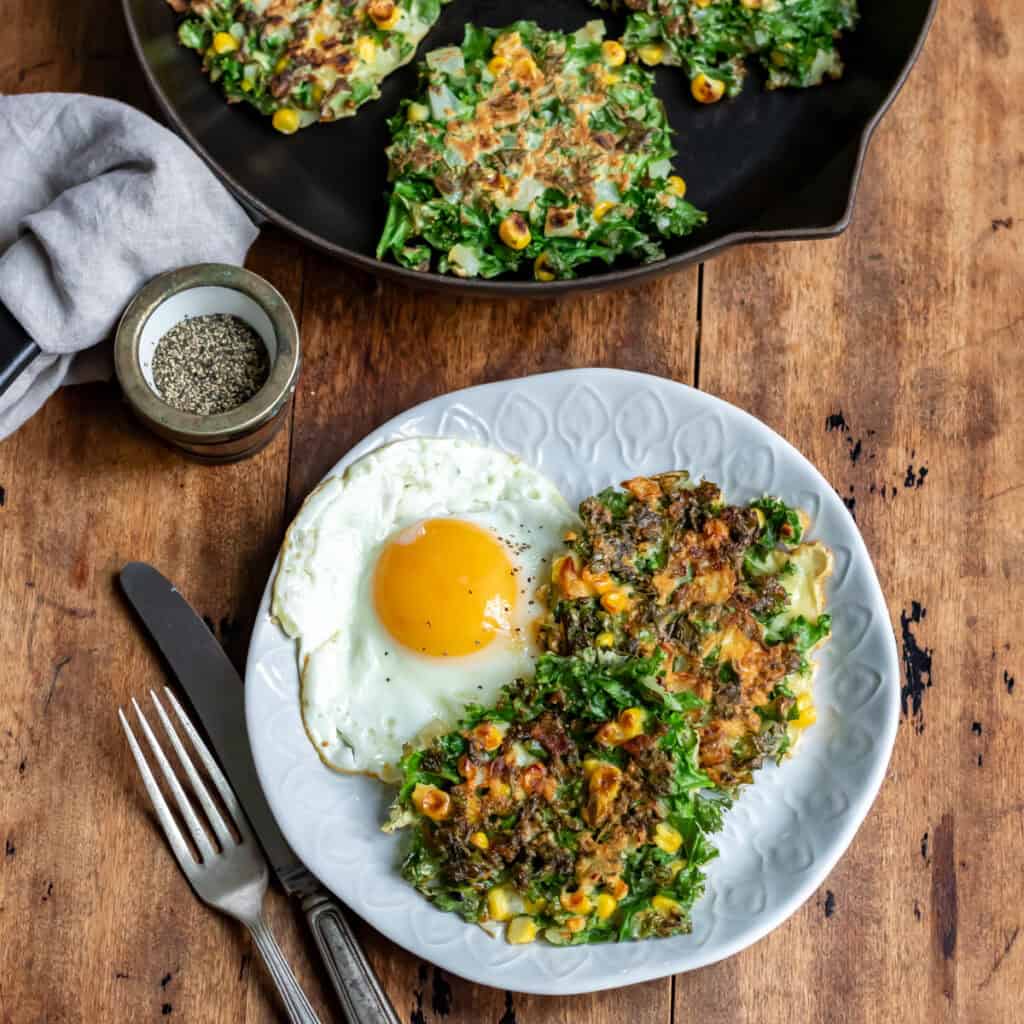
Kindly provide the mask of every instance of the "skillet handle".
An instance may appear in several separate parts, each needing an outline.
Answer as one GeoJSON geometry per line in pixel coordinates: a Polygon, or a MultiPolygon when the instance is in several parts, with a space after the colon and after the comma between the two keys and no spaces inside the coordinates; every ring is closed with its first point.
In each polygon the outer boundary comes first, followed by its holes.
{"type": "Polygon", "coordinates": [[[21,325],[1,302],[0,305],[0,397],[40,351],[21,325]]]}

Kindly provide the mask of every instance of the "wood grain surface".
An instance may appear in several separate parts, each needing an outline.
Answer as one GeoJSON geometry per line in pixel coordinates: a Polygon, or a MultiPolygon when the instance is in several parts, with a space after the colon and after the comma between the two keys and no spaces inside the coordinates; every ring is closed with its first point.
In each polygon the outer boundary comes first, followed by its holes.
{"type": "MultiPolygon", "coordinates": [[[[526,998],[463,983],[411,957],[364,927],[363,938],[402,1019],[413,1024],[612,1024],[618,1022],[930,1021],[1013,1022],[1024,1019],[1024,912],[1021,908],[1024,793],[1017,764],[1024,721],[1024,658],[1018,625],[1024,602],[1024,265],[1024,63],[1015,0],[945,0],[923,57],[871,148],[852,228],[839,241],[747,248],[641,289],[556,303],[506,303],[437,298],[377,283],[267,230],[248,261],[282,290],[300,317],[306,361],[290,424],[262,454],[238,465],[214,468],[187,463],[135,425],[112,384],[67,389],[0,450],[0,1022],[273,1021],[282,1017],[246,936],[195,900],[157,833],[116,720],[115,707],[165,682],[162,668],[115,589],[114,574],[128,559],[150,560],[179,582],[241,668],[259,594],[289,516],[326,469],[368,430],[413,403],[457,387],[545,370],[595,364],[641,369],[695,384],[758,415],[814,460],[854,513],[877,565],[903,660],[903,712],[895,754],[879,798],[850,848],[819,892],[773,935],[725,963],[676,978],[585,998],[526,998]]],[[[113,0],[10,0],[5,6],[0,92],[83,89],[150,108],[113,0]]],[[[275,890],[270,914],[283,945],[326,1022],[336,1018],[296,910],[275,890]]]]}

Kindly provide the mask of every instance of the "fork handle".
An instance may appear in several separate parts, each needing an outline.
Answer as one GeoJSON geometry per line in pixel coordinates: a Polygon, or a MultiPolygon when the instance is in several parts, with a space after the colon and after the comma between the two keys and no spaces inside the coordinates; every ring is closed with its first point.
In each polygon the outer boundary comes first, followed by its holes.
{"type": "Polygon", "coordinates": [[[303,899],[302,905],[319,950],[343,1009],[347,1024],[401,1024],[398,1017],[367,959],[344,911],[326,890],[318,887],[303,899]]]}
{"type": "Polygon", "coordinates": [[[272,932],[261,914],[252,922],[247,924],[256,945],[284,1003],[291,1024],[321,1024],[282,953],[272,932]]]}

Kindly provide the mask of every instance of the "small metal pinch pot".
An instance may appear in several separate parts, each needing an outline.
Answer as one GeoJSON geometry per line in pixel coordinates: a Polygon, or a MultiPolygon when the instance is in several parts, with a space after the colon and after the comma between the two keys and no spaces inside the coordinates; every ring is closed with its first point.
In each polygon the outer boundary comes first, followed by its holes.
{"type": "Polygon", "coordinates": [[[300,365],[300,339],[295,319],[284,297],[262,277],[238,266],[210,263],[186,267],[159,275],[142,288],[127,308],[118,327],[115,342],[115,369],[123,391],[138,418],[161,438],[200,460],[212,463],[232,462],[255,454],[269,442],[284,423],[298,377],[300,365]],[[208,316],[238,317],[260,338],[268,353],[268,372],[265,382],[249,399],[226,411],[202,415],[177,409],[162,398],[154,379],[154,354],[161,339],[187,319],[208,316]]]}

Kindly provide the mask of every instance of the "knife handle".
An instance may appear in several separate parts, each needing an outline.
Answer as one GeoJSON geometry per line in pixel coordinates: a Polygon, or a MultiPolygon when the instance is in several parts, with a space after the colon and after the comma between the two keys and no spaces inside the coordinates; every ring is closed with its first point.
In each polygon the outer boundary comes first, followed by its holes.
{"type": "Polygon", "coordinates": [[[323,888],[318,887],[303,898],[302,907],[343,1009],[347,1024],[400,1024],[397,1014],[375,975],[340,904],[323,888]]]}

